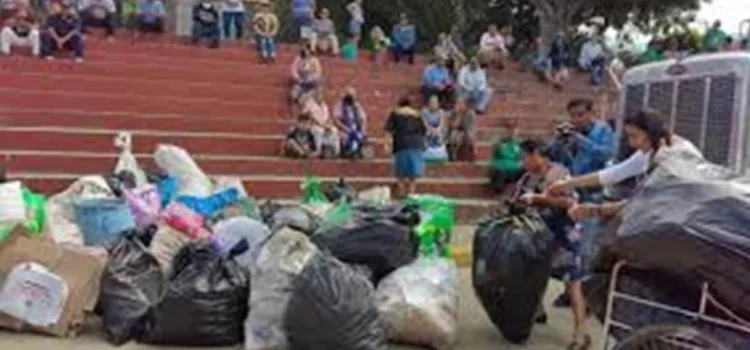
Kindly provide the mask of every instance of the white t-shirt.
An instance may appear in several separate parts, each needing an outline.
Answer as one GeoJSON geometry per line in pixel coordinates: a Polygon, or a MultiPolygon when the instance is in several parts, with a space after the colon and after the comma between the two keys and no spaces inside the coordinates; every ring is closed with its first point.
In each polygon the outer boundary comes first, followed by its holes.
{"type": "MultiPolygon", "coordinates": [[[[624,161],[604,169],[598,172],[599,180],[603,186],[611,186],[636,176],[643,174],[647,172],[651,163],[651,155],[637,149],[629,158],[624,161]]],[[[689,141],[678,136],[672,136],[673,144],[668,147],[662,147],[654,156],[653,161],[657,164],[664,159],[670,154],[681,153],[685,153],[702,158],[702,153],[689,141]]]]}
{"type": "Polygon", "coordinates": [[[506,51],[506,41],[503,35],[499,34],[493,35],[487,32],[482,35],[480,42],[480,48],[482,51],[499,50],[506,51]]]}
{"type": "Polygon", "coordinates": [[[237,13],[244,13],[245,9],[244,5],[243,0],[224,0],[222,5],[222,12],[237,13]]]}
{"type": "Polygon", "coordinates": [[[364,11],[362,7],[357,3],[355,2],[351,2],[346,7],[349,13],[350,13],[351,19],[359,23],[364,23],[364,11]]]}

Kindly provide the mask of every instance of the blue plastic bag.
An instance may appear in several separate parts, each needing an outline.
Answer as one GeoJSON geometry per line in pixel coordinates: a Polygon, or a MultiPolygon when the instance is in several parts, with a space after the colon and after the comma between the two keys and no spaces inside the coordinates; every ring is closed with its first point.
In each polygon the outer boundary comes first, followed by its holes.
{"type": "Polygon", "coordinates": [[[177,201],[183,204],[205,218],[212,218],[222,210],[228,206],[236,202],[240,199],[240,194],[238,190],[234,188],[230,188],[219,192],[208,197],[202,198],[186,196],[179,197],[177,201]]]}

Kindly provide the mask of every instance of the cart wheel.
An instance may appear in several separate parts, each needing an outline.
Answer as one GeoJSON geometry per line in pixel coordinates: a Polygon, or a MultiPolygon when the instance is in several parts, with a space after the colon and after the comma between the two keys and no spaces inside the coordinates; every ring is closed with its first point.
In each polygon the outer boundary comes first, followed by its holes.
{"type": "Polygon", "coordinates": [[[719,341],[703,332],[691,327],[685,326],[648,326],[638,330],[615,346],[613,350],[731,350],[731,348],[723,344],[719,341]]]}

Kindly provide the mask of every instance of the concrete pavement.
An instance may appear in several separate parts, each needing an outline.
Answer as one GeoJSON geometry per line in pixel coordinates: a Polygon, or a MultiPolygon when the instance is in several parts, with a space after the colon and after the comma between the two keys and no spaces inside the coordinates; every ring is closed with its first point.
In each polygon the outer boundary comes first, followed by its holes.
{"type": "MultiPolygon", "coordinates": [[[[471,284],[470,273],[469,269],[461,269],[461,295],[459,341],[455,349],[460,350],[503,350],[518,349],[541,350],[558,350],[565,349],[569,339],[572,320],[569,309],[554,309],[548,306],[549,324],[535,327],[531,340],[524,346],[515,346],[508,343],[503,339],[501,334],[493,327],[474,295],[471,284]]],[[[117,348],[107,343],[103,335],[93,324],[83,335],[73,339],[58,339],[35,335],[25,334],[18,334],[0,331],[0,349],[15,350],[91,350],[114,349],[117,348]]],[[[160,347],[130,343],[118,348],[124,350],[169,350],[178,348],[160,347]]],[[[595,341],[592,350],[602,349],[600,338],[601,329],[596,321],[591,320],[591,334],[595,341]]],[[[561,291],[562,287],[559,283],[552,282],[548,291],[545,303],[551,306],[551,300],[561,291]]],[[[420,348],[398,346],[394,345],[392,350],[411,350],[420,348]]]]}

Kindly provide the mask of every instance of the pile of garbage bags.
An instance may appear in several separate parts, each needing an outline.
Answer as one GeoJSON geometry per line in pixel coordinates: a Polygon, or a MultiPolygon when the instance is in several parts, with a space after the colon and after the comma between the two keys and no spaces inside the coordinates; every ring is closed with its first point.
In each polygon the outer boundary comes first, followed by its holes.
{"type": "Polygon", "coordinates": [[[112,174],[82,177],[61,193],[45,198],[17,182],[0,182],[0,327],[20,331],[32,331],[63,337],[76,336],[87,317],[99,317],[108,341],[119,346],[130,341],[169,346],[228,346],[239,344],[250,350],[293,349],[385,350],[390,340],[448,350],[456,343],[458,304],[457,269],[439,237],[449,237],[455,213],[453,201],[442,197],[412,198],[408,204],[391,204],[388,188],[376,188],[359,194],[343,181],[327,189],[313,177],[304,182],[301,204],[258,203],[248,196],[238,178],[210,179],[183,148],[160,144],[153,155],[158,172],[143,172],[130,150],[131,136],[123,132],[114,143],[122,151],[112,174]],[[32,283],[44,291],[30,294],[26,286],[32,283]]]}
{"type": "MultiPolygon", "coordinates": [[[[600,317],[604,317],[609,284],[615,264],[619,261],[627,261],[628,265],[618,270],[618,291],[692,311],[699,311],[701,287],[707,283],[708,290],[723,307],[717,307],[710,301],[706,310],[710,316],[745,325],[750,318],[750,305],[747,298],[750,293],[750,277],[746,272],[750,267],[750,232],[746,229],[750,218],[750,178],[733,174],[730,170],[693,157],[676,155],[662,161],[650,175],[622,213],[620,223],[603,232],[602,252],[598,258],[595,267],[596,274],[584,286],[592,308],[600,317]]],[[[639,327],[651,324],[677,324],[696,325],[735,348],[747,347],[747,335],[684,317],[679,314],[653,308],[624,300],[613,303],[612,318],[629,325],[639,327]]],[[[618,331],[612,334],[617,340],[627,336],[627,332],[618,331]]]]}

